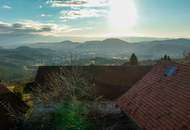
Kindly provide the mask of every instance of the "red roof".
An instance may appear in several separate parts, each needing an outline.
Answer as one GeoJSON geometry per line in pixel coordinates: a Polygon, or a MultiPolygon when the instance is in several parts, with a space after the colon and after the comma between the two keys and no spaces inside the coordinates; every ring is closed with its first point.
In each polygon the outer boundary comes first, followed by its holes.
{"type": "Polygon", "coordinates": [[[10,92],[4,85],[0,84],[0,95],[5,93],[9,93],[10,92]]]}
{"type": "Polygon", "coordinates": [[[143,79],[138,82],[124,95],[118,100],[118,104],[121,108],[124,111],[143,129],[151,130],[155,129],[164,130],[170,130],[174,129],[178,130],[185,129],[190,129],[190,65],[186,65],[173,63],[160,63],[155,66],[149,73],[145,75],[143,79]],[[167,67],[173,65],[177,66],[177,72],[175,76],[168,77],[164,76],[164,71],[167,67]]]}

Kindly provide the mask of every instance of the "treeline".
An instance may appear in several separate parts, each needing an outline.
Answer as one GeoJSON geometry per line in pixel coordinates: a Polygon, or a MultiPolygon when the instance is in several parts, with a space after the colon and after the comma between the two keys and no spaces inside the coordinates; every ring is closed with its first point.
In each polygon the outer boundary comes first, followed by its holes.
{"type": "Polygon", "coordinates": [[[3,81],[10,81],[25,80],[30,79],[35,76],[35,71],[33,70],[25,70],[22,68],[15,68],[1,67],[0,65],[0,79],[3,81]]]}

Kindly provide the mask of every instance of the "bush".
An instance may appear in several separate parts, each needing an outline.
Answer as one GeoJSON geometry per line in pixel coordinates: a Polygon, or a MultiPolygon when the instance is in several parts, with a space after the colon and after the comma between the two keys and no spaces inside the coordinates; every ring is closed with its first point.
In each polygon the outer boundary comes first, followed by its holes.
{"type": "Polygon", "coordinates": [[[90,130],[94,130],[95,126],[92,119],[89,115],[89,111],[88,109],[89,103],[86,101],[92,101],[96,100],[96,96],[94,86],[91,82],[91,77],[89,76],[87,81],[84,77],[84,72],[79,70],[76,66],[70,69],[72,70],[65,70],[61,69],[59,72],[52,74],[48,74],[47,78],[49,82],[46,83],[42,86],[37,84],[34,90],[33,88],[33,110],[32,117],[27,125],[29,125],[28,129],[29,128],[33,128],[36,130],[90,130]],[[35,115],[39,116],[39,118],[36,118],[35,115]],[[54,106],[53,109],[50,107],[54,106]]]}
{"type": "Polygon", "coordinates": [[[86,106],[80,102],[75,100],[76,101],[70,102],[68,102],[63,104],[59,107],[57,109],[54,116],[56,126],[58,130],[92,130],[94,126],[93,125],[92,121],[88,118],[88,110],[86,106]]]}
{"type": "Polygon", "coordinates": [[[49,81],[42,86],[38,84],[35,86],[32,93],[35,101],[40,102],[46,104],[56,103],[60,103],[66,101],[71,101],[73,97],[77,98],[79,100],[96,100],[96,94],[94,84],[91,82],[92,78],[93,77],[89,76],[87,74],[76,67],[72,67],[71,70],[64,70],[62,67],[59,72],[52,73],[48,75],[47,76],[47,80],[49,81]],[[89,79],[88,80],[83,76],[86,75],[88,76],[89,79]]]}
{"type": "Polygon", "coordinates": [[[19,127],[19,130],[55,130],[56,127],[54,123],[53,123],[54,121],[53,116],[54,118],[54,114],[50,112],[49,113],[45,113],[41,112],[43,113],[38,113],[38,116],[32,117],[31,118],[24,121],[22,127],[19,127]]]}

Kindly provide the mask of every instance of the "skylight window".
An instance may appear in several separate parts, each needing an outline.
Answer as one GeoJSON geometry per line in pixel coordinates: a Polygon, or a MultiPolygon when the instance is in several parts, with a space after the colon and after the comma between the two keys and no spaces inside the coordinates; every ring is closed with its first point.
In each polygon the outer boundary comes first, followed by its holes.
{"type": "Polygon", "coordinates": [[[176,75],[177,67],[173,65],[168,67],[167,67],[164,72],[164,75],[167,77],[175,76],[176,75]]]}

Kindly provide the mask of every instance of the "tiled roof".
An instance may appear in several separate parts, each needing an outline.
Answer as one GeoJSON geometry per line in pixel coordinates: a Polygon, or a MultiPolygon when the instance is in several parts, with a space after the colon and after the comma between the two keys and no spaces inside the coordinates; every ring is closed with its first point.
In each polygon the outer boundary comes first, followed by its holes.
{"type": "Polygon", "coordinates": [[[0,84],[0,95],[5,93],[9,93],[10,92],[4,85],[0,84]]]}
{"type": "Polygon", "coordinates": [[[169,62],[163,62],[165,63],[160,63],[155,66],[149,73],[145,75],[143,79],[138,82],[125,94],[118,100],[118,104],[124,112],[125,111],[142,129],[153,130],[171,130],[176,129],[174,130],[190,129],[190,65],[186,65],[169,62]],[[178,68],[175,76],[168,77],[164,76],[164,71],[166,67],[174,65],[178,68]]]}
{"type": "MultiPolygon", "coordinates": [[[[29,107],[19,98],[13,93],[8,89],[4,85],[0,84],[0,102],[4,101],[9,102],[12,107],[13,107],[15,111],[19,112],[24,113],[28,110],[29,107]]],[[[1,105],[0,108],[1,110],[1,105]]],[[[0,114],[1,116],[1,111],[0,114]]]]}

